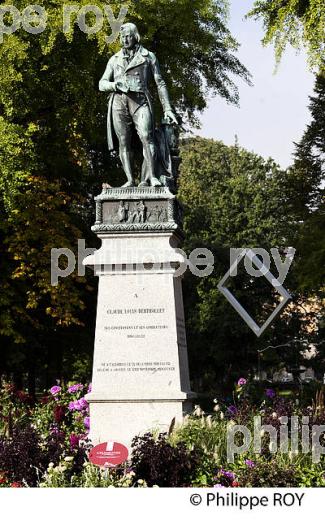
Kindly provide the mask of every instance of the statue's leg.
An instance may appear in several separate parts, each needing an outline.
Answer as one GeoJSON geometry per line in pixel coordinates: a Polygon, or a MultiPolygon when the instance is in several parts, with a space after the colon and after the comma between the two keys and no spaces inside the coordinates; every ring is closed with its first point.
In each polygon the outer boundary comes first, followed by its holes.
{"type": "Polygon", "coordinates": [[[143,105],[137,109],[133,116],[133,120],[135,125],[136,130],[142,143],[144,160],[142,168],[142,181],[140,185],[162,186],[155,176],[155,162],[156,150],[153,135],[153,125],[152,116],[148,105],[143,105]]]}
{"type": "Polygon", "coordinates": [[[132,118],[128,110],[127,101],[124,96],[125,95],[115,95],[112,108],[113,124],[114,130],[119,142],[119,156],[125,173],[127,177],[127,183],[122,186],[124,187],[130,187],[134,186],[134,182],[131,163],[132,161],[131,140],[132,134],[132,118]]]}

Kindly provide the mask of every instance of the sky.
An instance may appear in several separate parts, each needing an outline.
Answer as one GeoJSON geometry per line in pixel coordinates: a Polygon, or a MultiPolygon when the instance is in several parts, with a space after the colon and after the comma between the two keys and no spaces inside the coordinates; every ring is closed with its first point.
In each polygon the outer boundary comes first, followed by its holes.
{"type": "Polygon", "coordinates": [[[314,75],[308,70],[305,52],[298,54],[289,46],[282,58],[278,71],[274,73],[275,66],[274,49],[272,45],[263,48],[261,41],[263,35],[262,22],[244,19],[245,15],[250,9],[255,0],[231,0],[229,27],[232,34],[241,45],[237,55],[240,60],[252,74],[252,88],[235,76],[234,80],[239,89],[240,99],[240,108],[230,105],[218,97],[209,100],[208,107],[201,117],[202,128],[194,133],[205,137],[217,139],[228,145],[233,145],[237,134],[239,145],[266,158],[271,156],[283,169],[292,164],[293,143],[299,141],[310,119],[310,114],[308,109],[309,97],[313,93],[314,75]]]}

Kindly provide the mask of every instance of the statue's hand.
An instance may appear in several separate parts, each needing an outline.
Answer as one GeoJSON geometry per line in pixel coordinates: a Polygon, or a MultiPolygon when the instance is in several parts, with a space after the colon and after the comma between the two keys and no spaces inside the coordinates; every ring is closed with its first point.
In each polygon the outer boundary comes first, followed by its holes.
{"type": "Polygon", "coordinates": [[[116,83],[114,82],[109,82],[105,87],[105,91],[110,93],[112,92],[116,92],[116,83]]]}
{"type": "Polygon", "coordinates": [[[126,83],[126,82],[122,80],[118,80],[120,81],[115,82],[115,91],[124,92],[122,93],[127,93],[129,91],[129,87],[126,83]]]}
{"type": "Polygon", "coordinates": [[[176,117],[176,116],[172,110],[169,110],[164,113],[164,117],[167,121],[170,124],[174,124],[178,125],[178,121],[176,117]]]}

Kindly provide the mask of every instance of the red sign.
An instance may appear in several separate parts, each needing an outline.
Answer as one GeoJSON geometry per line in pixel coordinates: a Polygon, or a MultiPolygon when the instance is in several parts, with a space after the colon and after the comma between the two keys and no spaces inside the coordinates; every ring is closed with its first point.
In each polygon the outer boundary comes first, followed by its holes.
{"type": "Polygon", "coordinates": [[[113,441],[109,441],[98,445],[92,448],[89,455],[89,461],[96,465],[110,467],[114,467],[124,462],[128,457],[128,449],[124,445],[113,441]]]}

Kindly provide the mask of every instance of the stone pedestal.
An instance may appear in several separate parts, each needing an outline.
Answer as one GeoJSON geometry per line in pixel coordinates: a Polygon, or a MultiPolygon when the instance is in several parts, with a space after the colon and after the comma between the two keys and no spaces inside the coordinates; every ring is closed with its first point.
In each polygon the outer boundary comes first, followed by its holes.
{"type": "Polygon", "coordinates": [[[184,412],[190,411],[192,394],[190,388],[181,282],[181,276],[176,276],[186,260],[177,250],[182,239],[178,219],[180,213],[175,197],[165,188],[146,188],[144,194],[137,189],[111,190],[97,197],[97,220],[93,229],[102,241],[102,247],[92,255],[86,258],[85,265],[92,266],[99,279],[92,385],[92,392],[86,397],[90,404],[90,438],[94,444],[112,440],[121,442],[129,447],[133,436],[152,430],[167,431],[173,418],[180,422],[184,412]]]}

